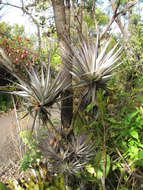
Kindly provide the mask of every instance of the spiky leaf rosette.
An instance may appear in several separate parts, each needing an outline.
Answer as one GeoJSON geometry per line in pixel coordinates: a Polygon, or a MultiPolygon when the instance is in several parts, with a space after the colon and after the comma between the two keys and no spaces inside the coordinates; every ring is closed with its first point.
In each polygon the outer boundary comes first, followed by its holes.
{"type": "Polygon", "coordinates": [[[87,37],[85,40],[84,36],[80,35],[79,36],[79,42],[77,46],[78,47],[74,47],[70,42],[69,44],[67,39],[66,41],[68,46],[71,52],[72,52],[73,58],[69,58],[69,59],[73,64],[73,68],[71,72],[72,75],[75,82],[75,87],[84,87],[85,89],[83,95],[87,100],[91,100],[92,97],[92,104],[95,100],[95,97],[96,91],[98,87],[103,87],[113,74],[112,75],[112,71],[116,69],[121,63],[119,63],[120,56],[122,47],[118,48],[117,48],[119,44],[117,43],[112,49],[108,50],[109,46],[110,40],[106,41],[102,46],[103,47],[99,48],[99,38],[97,34],[96,44],[93,38],[91,38],[87,37]]]}
{"type": "Polygon", "coordinates": [[[56,80],[52,80],[50,76],[50,69],[48,65],[48,68],[41,67],[41,70],[39,75],[33,67],[32,67],[30,71],[26,69],[27,74],[28,72],[29,78],[29,83],[24,82],[22,81],[18,81],[21,83],[16,85],[20,88],[20,91],[15,91],[12,93],[20,96],[23,97],[25,101],[25,105],[30,113],[35,112],[35,111],[38,112],[40,117],[43,121],[47,119],[46,117],[49,114],[48,109],[50,107],[59,100],[59,97],[60,93],[68,87],[69,87],[69,84],[67,84],[66,80],[61,80],[61,73],[60,71],[55,79],[56,80]]]}
{"type": "Polygon", "coordinates": [[[38,71],[31,65],[30,70],[25,67],[24,67],[26,75],[28,76],[28,80],[24,80],[21,76],[14,72],[14,70],[10,67],[12,67],[12,63],[11,62],[2,49],[0,53],[1,53],[0,62],[5,65],[5,66],[14,77],[16,77],[18,81],[16,84],[18,90],[9,93],[17,95],[21,97],[22,97],[24,101],[24,105],[25,105],[28,111],[28,113],[35,115],[34,118],[35,121],[37,116],[44,122],[46,122],[49,118],[49,113],[48,108],[49,108],[60,99],[59,97],[60,93],[69,87],[70,87],[70,85],[64,77],[64,73],[59,72],[54,80],[52,80],[50,73],[50,60],[49,58],[49,63],[46,65],[45,63],[41,63],[41,69],[42,70],[38,71]]]}
{"type": "Polygon", "coordinates": [[[56,173],[58,174],[60,173],[68,175],[75,174],[80,171],[84,168],[86,164],[94,158],[96,154],[94,144],[90,143],[87,136],[80,135],[82,136],[74,136],[72,137],[72,141],[71,143],[67,142],[62,139],[60,141],[56,141],[56,139],[51,145],[51,140],[46,138],[44,141],[42,137],[42,139],[40,143],[39,142],[39,147],[42,152],[43,153],[45,158],[47,158],[48,163],[47,167],[48,171],[52,173],[52,174],[56,173]]]}

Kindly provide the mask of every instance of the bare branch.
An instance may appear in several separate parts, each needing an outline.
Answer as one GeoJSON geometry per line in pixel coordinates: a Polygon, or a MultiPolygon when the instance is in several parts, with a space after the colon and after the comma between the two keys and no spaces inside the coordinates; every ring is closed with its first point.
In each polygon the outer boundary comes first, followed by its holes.
{"type": "MultiPolygon", "coordinates": [[[[121,20],[117,17],[115,20],[118,25],[120,29],[122,34],[123,34],[123,37],[127,36],[126,35],[126,33],[123,25],[122,24],[121,20]]],[[[110,0],[111,6],[114,13],[115,11],[115,10],[117,6],[116,7],[113,0],[110,0]]],[[[118,3],[120,2],[119,0],[118,3]]]]}
{"type": "Polygon", "coordinates": [[[24,2],[25,1],[21,0],[22,7],[24,7],[24,2]]]}
{"type": "Polygon", "coordinates": [[[113,13],[113,15],[109,23],[101,35],[101,39],[102,39],[110,28],[112,24],[115,20],[115,19],[117,16],[117,11],[119,7],[120,3],[120,0],[118,0],[118,1],[116,5],[115,9],[113,13]]]}
{"type": "Polygon", "coordinates": [[[28,12],[26,8],[25,9],[23,0],[21,0],[22,4],[22,7],[12,4],[8,3],[4,3],[2,2],[1,4],[13,7],[17,8],[22,10],[23,12],[24,13],[30,17],[35,25],[36,25],[37,30],[38,42],[38,53],[40,56],[41,48],[41,34],[39,24],[35,18],[34,18],[32,14],[28,12]]]}
{"type": "Polygon", "coordinates": [[[105,35],[110,28],[113,22],[116,21],[117,17],[120,15],[124,14],[137,3],[137,1],[133,2],[134,3],[129,4],[123,9],[121,11],[117,12],[120,4],[120,0],[118,0],[117,4],[116,5],[115,7],[114,5],[113,15],[109,23],[101,35],[100,39],[104,38],[105,35]]]}
{"type": "Polygon", "coordinates": [[[22,9],[22,7],[12,4],[8,3],[5,3],[1,2],[2,5],[5,5],[17,8],[22,9]]]}
{"type": "Polygon", "coordinates": [[[114,16],[115,15],[113,15],[109,23],[103,32],[100,37],[100,39],[104,38],[105,35],[110,28],[115,19],[114,16]]]}
{"type": "Polygon", "coordinates": [[[94,25],[95,23],[97,33],[99,34],[99,29],[98,24],[95,13],[95,4],[96,0],[93,0],[92,5],[92,16],[94,21],[94,25]]]}

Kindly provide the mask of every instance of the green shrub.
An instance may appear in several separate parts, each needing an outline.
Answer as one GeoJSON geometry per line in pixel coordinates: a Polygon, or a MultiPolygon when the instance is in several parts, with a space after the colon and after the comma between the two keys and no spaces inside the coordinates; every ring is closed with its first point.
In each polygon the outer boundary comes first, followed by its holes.
{"type": "Polygon", "coordinates": [[[13,105],[11,97],[9,94],[0,94],[0,111],[6,111],[11,108],[12,108],[13,105]]]}

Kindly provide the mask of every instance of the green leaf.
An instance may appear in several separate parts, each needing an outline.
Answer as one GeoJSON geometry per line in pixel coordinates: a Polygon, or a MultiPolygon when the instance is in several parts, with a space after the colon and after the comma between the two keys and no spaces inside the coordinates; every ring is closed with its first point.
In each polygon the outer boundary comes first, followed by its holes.
{"type": "Polygon", "coordinates": [[[86,166],[86,170],[91,174],[94,174],[95,172],[95,171],[94,167],[90,164],[86,166]]]}
{"type": "Polygon", "coordinates": [[[108,118],[109,121],[114,124],[120,124],[121,122],[116,120],[112,117],[113,118],[108,118]]]}
{"type": "Polygon", "coordinates": [[[128,2],[127,0],[121,0],[121,5],[122,5],[128,2]]]}
{"type": "Polygon", "coordinates": [[[0,190],[8,190],[8,189],[5,184],[4,185],[1,181],[0,184],[0,190]]]}
{"type": "Polygon", "coordinates": [[[143,159],[143,150],[138,153],[138,157],[139,159],[143,159]]]}
{"type": "Polygon", "coordinates": [[[130,135],[136,139],[139,139],[138,132],[134,130],[130,130],[130,135]]]}
{"type": "MultiPolygon", "coordinates": [[[[97,174],[97,178],[100,179],[101,179],[103,175],[104,163],[104,153],[103,152],[99,152],[96,156],[95,161],[95,170],[97,174]]],[[[110,169],[110,157],[107,153],[106,158],[106,164],[105,173],[105,177],[107,177],[110,169]]]]}
{"type": "Polygon", "coordinates": [[[122,187],[118,190],[128,190],[128,188],[124,187],[122,187]]]}
{"type": "Polygon", "coordinates": [[[128,121],[130,121],[138,114],[138,110],[136,110],[132,112],[128,117],[128,121]]]}
{"type": "Polygon", "coordinates": [[[86,177],[86,180],[91,182],[95,182],[96,180],[96,178],[94,177],[86,177]]]}

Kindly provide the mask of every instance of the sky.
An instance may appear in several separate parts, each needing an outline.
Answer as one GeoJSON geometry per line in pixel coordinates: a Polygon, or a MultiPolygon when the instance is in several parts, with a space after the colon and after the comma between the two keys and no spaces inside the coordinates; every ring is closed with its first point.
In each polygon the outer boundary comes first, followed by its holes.
{"type": "MultiPolygon", "coordinates": [[[[30,19],[29,16],[24,15],[22,11],[23,10],[9,6],[7,6],[1,10],[0,11],[1,14],[0,15],[3,15],[1,19],[0,17],[0,22],[4,21],[9,24],[11,25],[18,24],[20,26],[24,26],[26,34],[29,35],[34,33],[38,30],[36,30],[36,26],[31,22],[30,23],[30,19]]],[[[19,0],[3,0],[3,2],[8,2],[14,5],[21,6],[21,1],[19,0]]],[[[103,6],[103,3],[101,4],[102,6],[101,6],[104,12],[105,10],[105,6],[107,9],[108,2],[107,4],[107,0],[105,0],[106,4],[105,2],[103,6]]],[[[117,30],[117,25],[115,24],[112,26],[113,30],[117,30]]],[[[138,4],[137,7],[138,11],[139,9],[139,5],[141,10],[143,7],[140,6],[143,4],[138,4]]],[[[29,1],[31,0],[26,0],[26,2],[29,1]]]]}
{"type": "MultiPolygon", "coordinates": [[[[1,15],[3,15],[1,19],[0,20],[1,23],[3,21],[11,25],[18,24],[20,26],[24,26],[25,28],[25,30],[26,34],[30,34],[35,33],[36,29],[36,27],[31,21],[30,23],[30,18],[27,16],[23,14],[22,10],[9,6],[4,7],[1,11],[1,15]]],[[[12,3],[10,4],[21,6],[20,1],[21,0],[9,0],[8,2],[12,3]]],[[[4,2],[6,2],[5,0],[4,2]]]]}
{"type": "MultiPolygon", "coordinates": [[[[23,25],[25,29],[26,34],[29,35],[27,34],[32,34],[36,32],[37,30],[36,31],[36,26],[31,22],[30,21],[29,17],[23,14],[22,10],[20,10],[20,9],[9,6],[6,6],[8,7],[2,9],[2,13],[0,14],[4,13],[3,17],[2,17],[1,21],[3,21],[11,25],[18,24],[20,26],[22,26],[23,25]]],[[[21,1],[19,0],[3,0],[3,2],[8,2],[14,5],[21,6],[21,1]]],[[[106,0],[106,3],[104,3],[104,6],[102,5],[103,10],[104,8],[107,7],[107,3],[108,4],[106,0]]],[[[25,0],[27,1],[29,0],[25,0]]]]}

